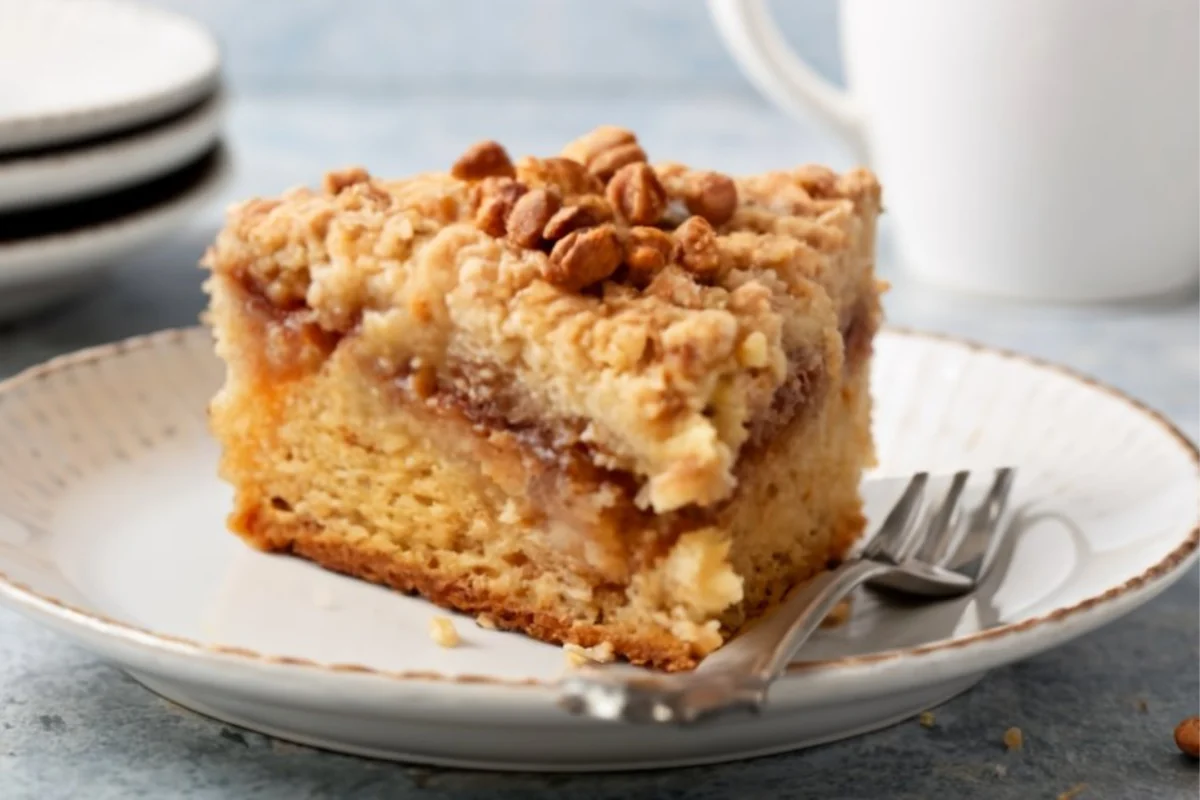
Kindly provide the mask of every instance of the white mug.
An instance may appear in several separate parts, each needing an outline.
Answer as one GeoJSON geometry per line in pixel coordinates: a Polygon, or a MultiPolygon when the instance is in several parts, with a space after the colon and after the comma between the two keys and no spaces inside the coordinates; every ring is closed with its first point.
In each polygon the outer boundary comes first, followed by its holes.
{"type": "Polygon", "coordinates": [[[1200,261],[1200,54],[1200,3],[1189,0],[842,0],[840,24],[848,90],[844,92],[822,79],[787,47],[762,0],[710,0],[710,10],[728,47],[752,82],[779,106],[798,115],[816,111],[880,177],[901,262],[917,277],[945,287],[1022,299],[1104,301],[1169,294],[1195,285],[1200,261]]]}

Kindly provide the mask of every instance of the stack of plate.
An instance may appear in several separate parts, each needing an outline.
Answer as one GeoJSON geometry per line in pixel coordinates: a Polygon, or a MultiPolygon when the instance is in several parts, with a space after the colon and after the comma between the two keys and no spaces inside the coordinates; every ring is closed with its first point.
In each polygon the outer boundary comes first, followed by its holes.
{"type": "Polygon", "coordinates": [[[229,167],[219,139],[222,106],[218,48],[212,36],[198,24],[175,14],[115,0],[0,0],[0,321],[38,310],[81,290],[127,256],[169,234],[213,194],[229,167]]]}

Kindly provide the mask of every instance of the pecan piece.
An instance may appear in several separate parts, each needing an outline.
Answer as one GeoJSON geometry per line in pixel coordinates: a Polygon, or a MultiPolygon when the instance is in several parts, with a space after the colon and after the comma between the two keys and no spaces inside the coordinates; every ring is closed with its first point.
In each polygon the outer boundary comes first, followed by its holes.
{"type": "Polygon", "coordinates": [[[474,181],[489,177],[512,177],[516,174],[513,165],[505,149],[496,141],[486,140],[474,144],[455,162],[451,169],[452,176],[461,180],[474,181]]]}
{"type": "Polygon", "coordinates": [[[611,209],[603,198],[593,195],[583,195],[576,198],[572,204],[563,207],[547,221],[542,233],[545,239],[552,241],[559,240],[575,230],[595,226],[612,220],[613,214],[611,209]]]}
{"type": "Polygon", "coordinates": [[[614,225],[606,224],[600,226],[573,231],[556,243],[544,267],[543,276],[548,282],[569,291],[578,291],[607,278],[618,268],[622,259],[622,247],[614,225]]]}
{"type": "Polygon", "coordinates": [[[675,253],[675,260],[685,269],[698,279],[707,281],[718,278],[722,272],[722,261],[715,231],[709,222],[700,216],[691,216],[674,231],[678,247],[675,253]]]}
{"type": "Polygon", "coordinates": [[[565,198],[585,194],[597,194],[603,192],[603,185],[595,178],[579,163],[571,159],[554,157],[543,159],[524,157],[516,165],[517,178],[531,187],[551,187],[557,189],[565,198]]]}
{"type": "Polygon", "coordinates": [[[561,206],[561,198],[555,189],[538,188],[529,191],[518,199],[512,209],[507,221],[508,240],[519,246],[529,248],[537,248],[541,243],[543,230],[561,206]]]}
{"type": "Polygon", "coordinates": [[[645,153],[638,143],[635,135],[627,129],[608,125],[599,127],[568,144],[562,151],[562,155],[584,165],[590,174],[607,183],[619,169],[632,163],[643,162],[647,160],[645,153]]]}
{"type": "Polygon", "coordinates": [[[364,168],[356,166],[329,172],[323,177],[322,188],[327,193],[336,195],[349,186],[370,181],[370,176],[364,168]]]}
{"type": "Polygon", "coordinates": [[[508,218],[518,200],[526,193],[527,187],[519,181],[502,177],[490,177],[484,179],[472,188],[470,200],[474,215],[473,222],[479,229],[492,236],[497,238],[505,235],[508,218]]]}
{"type": "Polygon", "coordinates": [[[650,225],[658,221],[667,207],[668,199],[666,192],[652,168],[646,162],[628,164],[617,171],[608,184],[606,192],[609,201],[622,217],[634,225],[650,225]]]}
{"type": "Polygon", "coordinates": [[[730,177],[714,172],[695,172],[688,176],[684,188],[684,201],[690,213],[703,217],[714,226],[720,226],[731,219],[738,207],[738,194],[736,185],[730,177]]]}
{"type": "Polygon", "coordinates": [[[635,286],[644,287],[670,262],[675,243],[669,234],[657,228],[637,226],[630,229],[624,242],[624,259],[629,275],[630,282],[635,286]]]}

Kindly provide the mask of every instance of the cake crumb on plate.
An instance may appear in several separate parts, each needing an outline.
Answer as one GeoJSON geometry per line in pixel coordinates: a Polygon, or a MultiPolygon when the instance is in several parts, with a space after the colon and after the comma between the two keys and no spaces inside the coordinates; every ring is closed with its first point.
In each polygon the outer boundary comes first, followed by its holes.
{"type": "Polygon", "coordinates": [[[456,647],[460,642],[460,637],[452,621],[444,616],[433,616],[430,620],[430,626],[429,630],[431,638],[441,647],[450,648],[456,647]]]}
{"type": "Polygon", "coordinates": [[[1020,728],[1016,727],[1011,727],[1004,732],[1003,739],[1006,749],[1010,751],[1022,750],[1024,742],[1023,734],[1020,728]]]}
{"type": "Polygon", "coordinates": [[[474,619],[478,627],[489,630],[497,630],[498,627],[493,617],[485,613],[481,613],[474,619]]]}
{"type": "Polygon", "coordinates": [[[837,603],[821,623],[821,628],[835,628],[844,625],[850,618],[852,614],[852,601],[849,597],[837,603]]]}
{"type": "Polygon", "coordinates": [[[1084,791],[1087,789],[1087,784],[1083,783],[1078,783],[1058,795],[1056,800],[1072,800],[1080,795],[1084,791]]]}
{"type": "Polygon", "coordinates": [[[613,645],[606,641],[592,647],[583,647],[569,643],[563,645],[563,650],[568,666],[577,668],[589,663],[608,663],[614,660],[615,654],[613,645]]]}
{"type": "Polygon", "coordinates": [[[919,722],[922,727],[927,728],[933,728],[935,725],[935,716],[933,712],[929,711],[923,711],[919,717],[919,722]]]}

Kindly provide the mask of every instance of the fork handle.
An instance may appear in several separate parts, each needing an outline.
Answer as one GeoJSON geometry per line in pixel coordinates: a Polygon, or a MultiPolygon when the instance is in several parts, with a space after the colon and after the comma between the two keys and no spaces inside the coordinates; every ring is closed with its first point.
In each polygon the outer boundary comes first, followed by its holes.
{"type": "Polygon", "coordinates": [[[733,678],[746,689],[760,688],[764,700],[766,688],[787,665],[796,649],[814,633],[838,602],[863,583],[895,569],[892,565],[865,559],[855,559],[843,563],[835,569],[818,574],[796,590],[774,611],[739,635],[737,648],[720,649],[706,658],[695,672],[699,674],[721,673],[733,678]]]}

